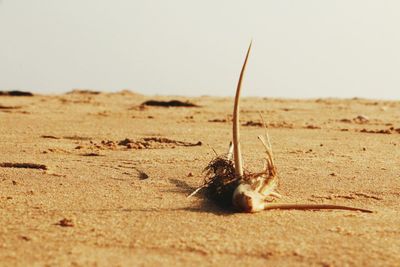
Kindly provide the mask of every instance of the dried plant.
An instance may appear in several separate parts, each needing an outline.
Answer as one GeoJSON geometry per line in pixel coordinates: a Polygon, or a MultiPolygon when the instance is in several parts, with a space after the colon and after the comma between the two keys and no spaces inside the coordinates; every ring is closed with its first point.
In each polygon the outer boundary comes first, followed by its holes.
{"type": "MultiPolygon", "coordinates": [[[[242,82],[252,44],[250,43],[240,75],[235,96],[233,116],[233,144],[231,143],[228,153],[226,155],[218,156],[211,161],[205,168],[206,177],[203,185],[195,190],[189,197],[192,196],[201,190],[204,190],[206,197],[223,206],[233,206],[237,211],[244,212],[256,212],[264,210],[277,209],[320,210],[318,209],[336,209],[369,212],[373,212],[365,209],[351,207],[327,204],[304,204],[276,203],[275,200],[281,196],[277,191],[278,182],[277,169],[275,165],[270,141],[267,133],[263,136],[258,136],[265,150],[266,155],[265,158],[266,164],[263,171],[257,173],[253,173],[245,170],[243,166],[241,150],[239,125],[239,104],[242,82]]],[[[264,123],[265,130],[267,125],[264,123]]]]}

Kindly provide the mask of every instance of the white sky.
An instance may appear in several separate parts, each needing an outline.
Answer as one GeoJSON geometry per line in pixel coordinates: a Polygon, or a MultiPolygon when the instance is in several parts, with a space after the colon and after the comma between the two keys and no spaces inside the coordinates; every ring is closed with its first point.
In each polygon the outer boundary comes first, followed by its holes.
{"type": "Polygon", "coordinates": [[[127,89],[146,94],[201,95],[233,95],[241,66],[250,38],[254,41],[243,89],[244,95],[302,98],[319,97],[361,97],[400,100],[400,0],[274,0],[249,0],[245,1],[225,0],[141,0],[0,0],[0,89],[18,89],[44,93],[60,93],[76,88],[112,91],[127,89]]]}

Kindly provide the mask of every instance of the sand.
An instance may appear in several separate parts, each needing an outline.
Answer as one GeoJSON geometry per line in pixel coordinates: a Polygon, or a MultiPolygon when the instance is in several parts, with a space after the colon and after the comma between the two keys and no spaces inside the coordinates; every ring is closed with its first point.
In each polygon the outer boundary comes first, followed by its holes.
{"type": "Polygon", "coordinates": [[[65,95],[0,96],[0,266],[400,266],[400,102],[357,99],[331,99],[293,100],[262,98],[243,98],[241,103],[242,141],[245,168],[256,172],[263,167],[263,149],[256,136],[263,133],[259,117],[259,111],[267,121],[280,181],[279,192],[284,196],[279,202],[336,204],[370,209],[375,212],[274,210],[251,214],[237,213],[219,208],[199,195],[188,199],[188,195],[203,182],[203,169],[214,156],[213,149],[219,153],[226,153],[231,136],[231,122],[232,98],[199,97],[195,98],[145,96],[126,91],[115,93],[96,93],[88,91],[76,91],[65,95]],[[152,99],[159,101],[177,99],[194,103],[199,107],[172,107],[140,106],[143,102],[152,99]]]}

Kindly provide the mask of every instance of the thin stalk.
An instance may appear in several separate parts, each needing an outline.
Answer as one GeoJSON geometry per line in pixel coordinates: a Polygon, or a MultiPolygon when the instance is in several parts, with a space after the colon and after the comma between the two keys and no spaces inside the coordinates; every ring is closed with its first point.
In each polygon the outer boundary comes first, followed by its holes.
{"type": "Polygon", "coordinates": [[[303,210],[319,210],[323,209],[332,210],[342,210],[359,211],[369,213],[373,213],[373,211],[365,209],[338,205],[326,204],[299,204],[279,203],[269,203],[265,205],[264,210],[279,209],[303,210]]]}
{"type": "Polygon", "coordinates": [[[233,116],[233,138],[234,152],[234,156],[235,172],[236,176],[241,177],[243,176],[243,166],[242,157],[239,139],[240,139],[239,128],[240,125],[239,120],[239,104],[241,88],[243,78],[244,74],[251,48],[252,42],[251,42],[248,49],[245,60],[243,64],[238,83],[235,98],[233,116]]]}

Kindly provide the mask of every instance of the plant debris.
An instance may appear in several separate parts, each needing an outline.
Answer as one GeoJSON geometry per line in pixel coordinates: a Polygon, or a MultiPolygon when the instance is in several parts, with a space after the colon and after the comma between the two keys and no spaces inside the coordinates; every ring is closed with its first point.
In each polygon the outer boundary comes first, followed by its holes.
{"type": "Polygon", "coordinates": [[[306,124],[308,125],[304,126],[305,129],[321,129],[321,127],[317,125],[310,124],[306,124]]]}
{"type": "MultiPolygon", "coordinates": [[[[218,156],[209,163],[205,168],[206,176],[204,184],[191,193],[188,197],[191,197],[203,189],[207,197],[222,206],[233,206],[237,211],[253,213],[265,210],[278,209],[317,210],[326,209],[330,210],[335,209],[368,212],[372,211],[364,209],[345,206],[326,204],[273,203],[275,198],[281,198],[281,195],[276,191],[278,184],[277,170],[274,163],[271,143],[267,131],[264,136],[257,136],[265,148],[266,158],[265,156],[266,165],[263,171],[259,173],[251,173],[244,170],[243,165],[239,136],[239,104],[242,80],[251,48],[251,42],[240,74],[235,96],[233,114],[232,141],[226,157],[222,157],[218,156]],[[231,159],[233,154],[233,162],[231,159]]],[[[266,125],[261,116],[263,123],[259,123],[266,129],[266,125]]],[[[251,120],[250,125],[255,124],[251,120]]],[[[309,152],[313,152],[310,148],[309,152]]]]}
{"type": "Polygon", "coordinates": [[[204,169],[205,177],[203,185],[196,189],[189,197],[194,195],[203,190],[205,196],[219,206],[223,208],[231,208],[233,207],[240,211],[253,212],[252,207],[243,206],[240,199],[235,201],[235,195],[239,186],[245,185],[264,194],[266,200],[268,196],[273,197],[281,197],[275,190],[277,185],[277,171],[272,156],[269,140],[265,141],[261,135],[259,138],[265,147],[267,156],[265,169],[262,172],[254,173],[244,169],[242,175],[238,176],[234,161],[232,159],[232,143],[229,152],[225,155],[214,158],[204,169]]]}
{"type": "Polygon", "coordinates": [[[0,104],[0,111],[1,109],[4,110],[19,109],[22,107],[20,106],[4,106],[0,104]]]}
{"type": "Polygon", "coordinates": [[[188,101],[183,102],[178,100],[162,101],[153,100],[149,100],[144,102],[140,105],[145,106],[150,106],[169,107],[199,107],[199,106],[188,101]]]}
{"type": "Polygon", "coordinates": [[[87,95],[98,95],[102,93],[100,91],[96,91],[87,89],[73,89],[73,90],[66,93],[66,94],[70,94],[87,95]]]}
{"type": "Polygon", "coordinates": [[[7,168],[22,168],[39,169],[46,170],[48,169],[46,165],[41,164],[29,163],[17,163],[3,162],[5,163],[0,163],[0,167],[7,168]]]}
{"type": "Polygon", "coordinates": [[[55,225],[58,225],[62,227],[74,227],[75,225],[71,219],[69,219],[63,218],[63,219],[56,223],[55,225]]]}
{"type": "Polygon", "coordinates": [[[83,156],[104,156],[104,155],[94,152],[89,152],[91,153],[85,153],[81,155],[83,156]]]}
{"type": "Polygon", "coordinates": [[[258,122],[250,120],[250,121],[245,122],[247,123],[242,124],[242,126],[250,126],[259,127],[263,127],[263,123],[262,122],[258,122]]]}
{"type": "Polygon", "coordinates": [[[39,137],[46,139],[59,139],[61,138],[51,135],[42,135],[39,137]]]}
{"type": "Polygon", "coordinates": [[[9,91],[0,91],[0,96],[33,96],[33,93],[26,91],[13,90],[9,91]]]}
{"type": "Polygon", "coordinates": [[[204,188],[204,192],[206,197],[213,201],[217,204],[223,207],[230,207],[232,204],[232,199],[234,191],[239,186],[240,180],[235,174],[234,162],[226,157],[222,156],[218,156],[209,163],[204,170],[206,177],[204,181],[204,185],[200,188],[204,188]]]}
{"type": "Polygon", "coordinates": [[[372,130],[366,129],[365,128],[361,130],[360,131],[360,132],[365,133],[371,133],[382,134],[386,134],[399,133],[400,135],[400,128],[397,128],[391,127],[387,129],[372,130]]]}
{"type": "Polygon", "coordinates": [[[208,122],[212,122],[225,123],[227,122],[227,119],[210,119],[212,120],[208,120],[208,122]]]}

